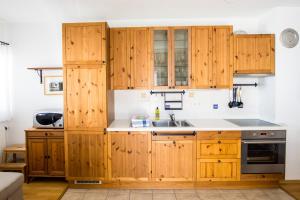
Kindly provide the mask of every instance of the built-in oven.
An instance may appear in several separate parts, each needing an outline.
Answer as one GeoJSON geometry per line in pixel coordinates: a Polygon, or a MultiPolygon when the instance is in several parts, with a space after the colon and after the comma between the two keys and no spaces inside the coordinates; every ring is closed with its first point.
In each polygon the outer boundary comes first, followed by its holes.
{"type": "Polygon", "coordinates": [[[286,130],[277,130],[275,131],[242,131],[242,149],[241,172],[244,173],[285,173],[285,162],[286,140],[286,130]]]}

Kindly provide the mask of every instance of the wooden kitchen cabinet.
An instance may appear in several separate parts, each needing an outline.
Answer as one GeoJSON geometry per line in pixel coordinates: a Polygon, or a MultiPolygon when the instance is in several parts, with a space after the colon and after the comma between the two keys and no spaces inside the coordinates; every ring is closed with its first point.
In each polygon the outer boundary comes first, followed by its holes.
{"type": "Polygon", "coordinates": [[[232,87],[233,81],[233,57],[233,49],[232,26],[197,26],[192,28],[192,68],[191,79],[193,88],[228,88],[232,87]]]}
{"type": "Polygon", "coordinates": [[[151,47],[152,51],[153,59],[151,59],[151,66],[153,70],[153,87],[158,88],[167,88],[171,89],[178,88],[188,88],[190,85],[191,63],[191,31],[190,27],[157,27],[151,29],[151,47]]]}
{"type": "Polygon", "coordinates": [[[150,53],[150,35],[149,28],[114,28],[110,30],[110,49],[111,75],[111,80],[112,88],[117,90],[120,89],[149,89],[151,84],[150,53]]]}
{"type": "Polygon", "coordinates": [[[66,180],[87,180],[92,181],[105,179],[107,175],[107,138],[103,131],[113,119],[113,105],[114,101],[113,96],[108,79],[110,73],[109,62],[109,31],[106,23],[83,23],[69,24],[63,24],[63,44],[64,76],[64,118],[65,140],[66,180]]]}
{"type": "Polygon", "coordinates": [[[44,176],[63,177],[65,174],[65,170],[64,147],[64,135],[63,130],[35,129],[28,129],[30,130],[25,130],[26,134],[27,155],[28,175],[29,177],[44,176]]]}
{"type": "Polygon", "coordinates": [[[106,64],[106,41],[107,39],[106,34],[107,24],[102,22],[98,23],[69,23],[63,24],[63,64],[106,64]]]}
{"type": "Polygon", "coordinates": [[[240,159],[198,159],[197,162],[197,180],[200,181],[236,181],[240,179],[240,159]]]}
{"type": "Polygon", "coordinates": [[[198,132],[197,135],[197,181],[236,181],[240,180],[240,174],[241,152],[241,131],[207,131],[205,132],[198,132]]]}
{"type": "Polygon", "coordinates": [[[147,132],[108,132],[108,168],[109,180],[128,181],[149,181],[151,177],[151,134],[147,132]]]}
{"type": "Polygon", "coordinates": [[[65,100],[64,125],[65,129],[70,130],[91,130],[89,129],[97,130],[101,130],[107,126],[107,122],[106,79],[106,72],[105,65],[65,65],[65,100]]]}
{"type": "Polygon", "coordinates": [[[234,35],[234,74],[275,74],[275,36],[272,34],[249,34],[245,35],[244,34],[240,35],[234,35]]]}
{"type": "Polygon", "coordinates": [[[156,181],[191,181],[195,180],[196,170],[195,171],[196,163],[196,143],[195,138],[192,134],[183,136],[177,135],[179,136],[171,136],[168,134],[164,135],[152,136],[152,179],[156,181]]]}
{"type": "Polygon", "coordinates": [[[106,178],[107,166],[107,136],[104,132],[94,131],[66,131],[65,134],[66,158],[67,156],[66,165],[66,172],[67,180],[103,180],[106,178]]]}

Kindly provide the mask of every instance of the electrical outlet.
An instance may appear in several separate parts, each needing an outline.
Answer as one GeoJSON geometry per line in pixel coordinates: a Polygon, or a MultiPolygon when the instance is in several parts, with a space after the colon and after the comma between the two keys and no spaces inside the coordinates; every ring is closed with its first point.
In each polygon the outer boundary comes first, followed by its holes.
{"type": "Polygon", "coordinates": [[[218,109],[218,104],[213,104],[213,109],[218,109]]]}
{"type": "Polygon", "coordinates": [[[189,92],[189,97],[192,98],[194,97],[194,92],[189,92]]]}
{"type": "Polygon", "coordinates": [[[141,97],[142,99],[146,99],[147,96],[145,92],[143,92],[142,94],[141,92],[141,97]]]}

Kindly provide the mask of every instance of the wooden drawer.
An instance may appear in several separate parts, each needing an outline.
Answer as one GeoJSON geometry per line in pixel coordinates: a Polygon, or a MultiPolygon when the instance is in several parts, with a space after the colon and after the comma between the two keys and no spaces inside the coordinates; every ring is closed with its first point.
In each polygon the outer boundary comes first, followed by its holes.
{"type": "Polygon", "coordinates": [[[240,139],[241,137],[241,132],[239,131],[208,131],[206,132],[197,132],[197,139],[240,139]]]}
{"type": "Polygon", "coordinates": [[[50,132],[46,131],[27,131],[26,133],[27,137],[62,137],[64,136],[64,132],[62,131],[48,131],[50,132]]]}
{"type": "Polygon", "coordinates": [[[196,139],[196,135],[195,132],[158,132],[156,133],[152,133],[152,141],[168,141],[185,140],[194,140],[196,139]]]}
{"type": "Polygon", "coordinates": [[[240,180],[240,159],[198,159],[197,162],[197,181],[236,181],[240,180]]]}
{"type": "Polygon", "coordinates": [[[241,141],[240,139],[236,140],[226,140],[222,139],[224,140],[198,140],[197,143],[197,158],[240,158],[241,154],[241,141]]]}

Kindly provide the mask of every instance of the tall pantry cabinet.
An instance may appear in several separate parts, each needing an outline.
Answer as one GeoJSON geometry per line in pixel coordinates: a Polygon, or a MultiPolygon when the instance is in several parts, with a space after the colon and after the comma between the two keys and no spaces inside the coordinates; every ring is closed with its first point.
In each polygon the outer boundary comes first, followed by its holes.
{"type": "Polygon", "coordinates": [[[69,23],[63,25],[63,52],[64,74],[64,110],[65,146],[66,174],[67,180],[102,180],[106,178],[107,158],[107,137],[105,133],[105,129],[110,121],[108,114],[111,108],[110,103],[113,102],[113,96],[110,91],[107,79],[108,72],[108,56],[107,52],[109,40],[107,23],[69,23]]]}

